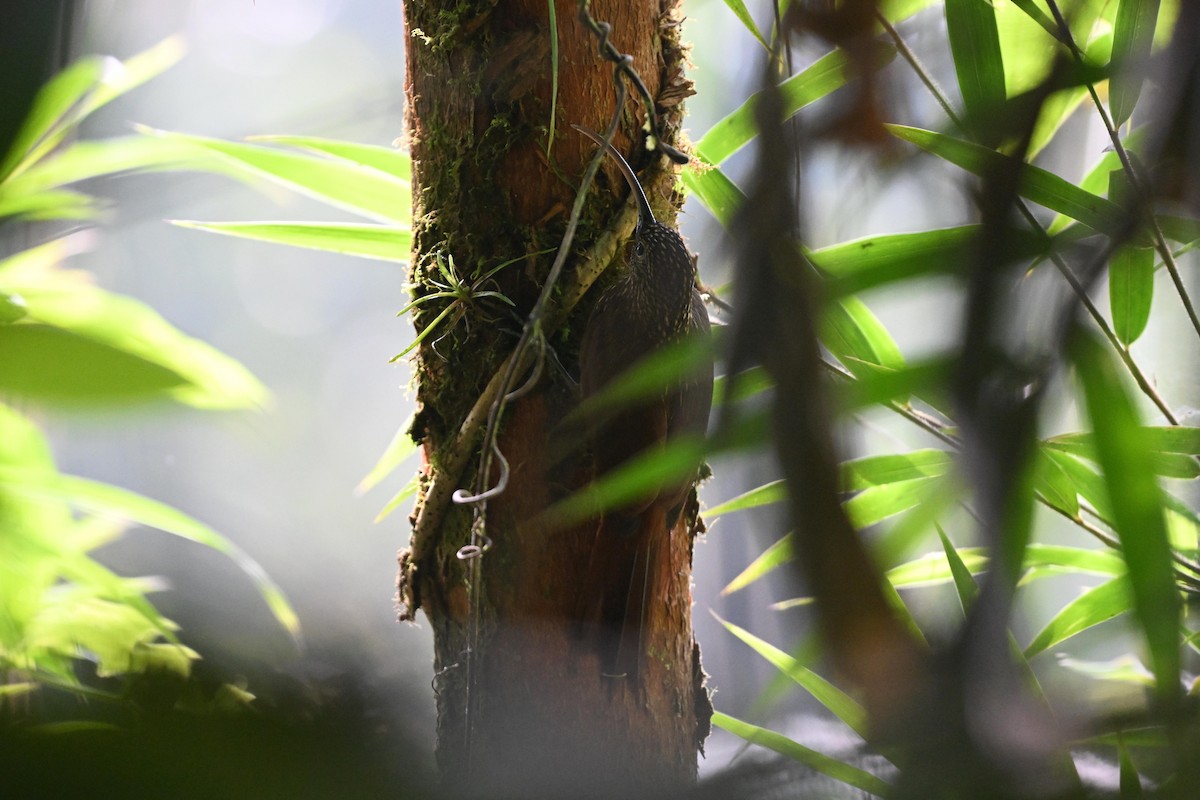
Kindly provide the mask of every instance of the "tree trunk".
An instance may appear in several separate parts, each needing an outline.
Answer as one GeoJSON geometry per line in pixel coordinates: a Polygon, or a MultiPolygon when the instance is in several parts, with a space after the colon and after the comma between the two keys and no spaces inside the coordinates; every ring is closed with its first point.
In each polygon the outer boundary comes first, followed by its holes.
{"type": "MultiPolygon", "coordinates": [[[[516,308],[492,298],[430,301],[418,309],[415,322],[421,331],[452,303],[454,307],[420,347],[416,364],[419,410],[412,433],[423,449],[422,488],[411,549],[401,554],[400,597],[406,619],[422,607],[434,630],[439,764],[445,776],[500,794],[510,791],[609,794],[691,782],[711,711],[692,635],[690,585],[695,502],[673,531],[661,532],[669,553],[661,595],[650,599],[645,665],[635,681],[604,678],[597,653],[584,644],[573,617],[597,522],[557,530],[538,520],[541,511],[592,477],[586,453],[565,449],[554,428],[575,402],[579,336],[597,291],[590,292],[548,338],[551,353],[536,389],[508,407],[498,444],[513,471],[506,492],[488,504],[486,532],[495,545],[479,563],[481,579],[471,587],[465,562],[455,555],[470,539],[471,509],[446,502],[447,489],[472,486],[480,447],[476,427],[464,422],[513,347],[554,257],[581,174],[595,147],[569,127],[572,122],[603,130],[614,109],[613,64],[599,58],[596,38],[580,23],[575,3],[557,0],[558,94],[552,147],[547,155],[552,89],[551,37],[546,0],[450,3],[406,0],[408,132],[413,163],[414,239],[411,278],[417,298],[438,291],[439,263],[469,283],[505,262],[517,259],[475,290],[500,291],[516,308]],[[467,668],[473,603],[478,604],[479,634],[467,668]]],[[[690,86],[685,77],[674,1],[607,0],[590,7],[594,18],[612,23],[612,41],[633,63],[657,103],[662,137],[674,142],[690,86]]],[[[643,149],[644,107],[631,91],[615,143],[641,174],[660,218],[672,219],[681,201],[664,158],[643,149]]],[[[573,252],[578,254],[623,220],[626,236],[633,217],[621,209],[625,183],[607,167],[584,210],[573,252]]]]}

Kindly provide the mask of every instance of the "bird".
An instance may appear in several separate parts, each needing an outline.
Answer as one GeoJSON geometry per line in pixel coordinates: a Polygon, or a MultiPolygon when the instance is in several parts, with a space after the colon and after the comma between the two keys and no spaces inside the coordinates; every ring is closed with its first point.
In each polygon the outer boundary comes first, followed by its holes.
{"type": "MultiPolygon", "coordinates": [[[[579,358],[581,402],[593,398],[645,356],[687,337],[708,335],[711,322],[697,285],[694,263],[678,232],[657,221],[637,177],[620,152],[590,129],[575,125],[576,129],[604,147],[621,171],[637,202],[638,220],[625,254],[625,268],[597,299],[583,330],[579,358]]],[[[690,496],[696,475],[696,470],[685,480],[622,507],[606,510],[598,523],[580,589],[579,618],[600,650],[602,675],[637,679],[645,653],[645,628],[648,606],[665,581],[669,536],[690,496]]],[[[590,426],[587,437],[597,480],[636,457],[686,434],[704,435],[712,402],[713,368],[710,357],[694,373],[655,396],[616,409],[590,426]]]]}

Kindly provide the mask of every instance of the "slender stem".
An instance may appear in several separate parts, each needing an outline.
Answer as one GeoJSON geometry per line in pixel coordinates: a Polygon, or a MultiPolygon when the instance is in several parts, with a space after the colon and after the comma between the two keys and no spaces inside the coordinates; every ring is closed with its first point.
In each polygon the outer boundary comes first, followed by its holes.
{"type": "MultiPolygon", "coordinates": [[[[1134,165],[1126,148],[1093,83],[1087,82],[1088,92],[1133,189],[1138,207],[1149,207],[1151,194],[1134,165]]],[[[1177,264],[1155,215],[1150,212],[1147,216],[1156,247],[1171,277],[1182,304],[1196,333],[1200,338],[1200,318],[1183,283],[1177,264]]],[[[1065,43],[1078,63],[1084,63],[1084,58],[1055,0],[1046,0],[1062,34],[1061,40],[1065,43]]]]}
{"type": "MultiPolygon", "coordinates": [[[[1106,339],[1114,349],[1142,392],[1147,396],[1172,425],[1179,425],[1178,420],[1135,362],[1126,347],[1120,343],[1105,319],[1093,303],[1068,266],[1057,253],[1051,253],[1050,258],[1072,289],[1106,339]]],[[[901,35],[882,16],[878,15],[881,22],[895,43],[899,51],[954,124],[962,131],[961,121],[954,112],[943,92],[909,47],[901,35]]],[[[1034,230],[1047,237],[1048,233],[1032,213],[1024,200],[1018,198],[1018,207],[1023,216],[1034,230]]],[[[1118,138],[1114,136],[1114,144],[1128,171],[1133,174],[1132,165],[1128,163],[1128,156],[1118,138]]],[[[1167,250],[1171,265],[1175,263],[1174,257],[1165,246],[1159,229],[1160,251],[1167,250]]],[[[1067,30],[1067,39],[1063,40],[1073,49],[1077,49],[1067,30]]],[[[1101,112],[1110,130],[1111,123],[1100,105],[1101,112]]],[[[1184,292],[1185,306],[1190,308],[1190,302],[1184,292]]],[[[1089,89],[1094,89],[1089,83],[1089,89]]]]}
{"type": "Polygon", "coordinates": [[[909,64],[951,121],[961,131],[965,131],[962,121],[953,108],[944,92],[933,77],[920,61],[915,53],[907,44],[905,40],[901,35],[882,13],[876,10],[876,18],[892,39],[899,53],[909,64]]]}
{"type": "MultiPolygon", "coordinates": [[[[1079,282],[1074,273],[1058,253],[1052,252],[1049,257],[1108,342],[1116,352],[1142,392],[1151,400],[1171,425],[1179,425],[1178,420],[1135,362],[1127,347],[1120,342],[1106,320],[1091,300],[1086,290],[1079,282]]],[[[1048,238],[1049,234],[1032,213],[1025,201],[1018,199],[1017,205],[1022,215],[1033,229],[1048,238]]]]}

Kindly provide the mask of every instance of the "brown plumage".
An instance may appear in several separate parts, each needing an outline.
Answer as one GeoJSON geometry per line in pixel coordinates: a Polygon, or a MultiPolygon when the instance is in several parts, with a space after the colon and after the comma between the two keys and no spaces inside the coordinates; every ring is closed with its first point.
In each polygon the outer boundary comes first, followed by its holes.
{"type": "MultiPolygon", "coordinates": [[[[611,144],[607,152],[616,160],[639,203],[639,220],[627,252],[627,269],[599,298],[584,329],[580,354],[580,380],[583,400],[593,396],[649,353],[687,336],[708,333],[710,323],[702,298],[696,289],[693,262],[677,232],[657,222],[633,171],[611,144]]],[[[687,480],[627,506],[607,511],[599,523],[581,590],[579,615],[587,635],[599,648],[606,674],[637,676],[645,648],[644,631],[648,606],[665,582],[668,536],[678,519],[694,482],[694,472],[687,480]]],[[[637,456],[685,433],[703,434],[711,407],[712,363],[657,397],[622,407],[588,430],[596,477],[603,476],[637,456]]],[[[601,137],[576,125],[578,130],[603,145],[601,137]]]]}

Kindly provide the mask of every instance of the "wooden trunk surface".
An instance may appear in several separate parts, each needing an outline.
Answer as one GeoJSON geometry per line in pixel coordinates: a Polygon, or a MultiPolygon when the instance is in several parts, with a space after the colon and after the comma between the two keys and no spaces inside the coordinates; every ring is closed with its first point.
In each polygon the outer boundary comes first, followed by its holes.
{"type": "MultiPolygon", "coordinates": [[[[481,636],[468,677],[466,652],[470,598],[463,565],[454,554],[469,538],[470,512],[460,507],[450,511],[423,559],[402,576],[402,602],[415,597],[434,628],[439,762],[445,777],[499,794],[511,791],[567,793],[571,796],[618,794],[691,782],[710,711],[691,631],[691,514],[662,536],[670,540],[661,596],[650,599],[646,664],[638,682],[602,677],[598,656],[582,641],[572,617],[596,522],[556,531],[536,522],[540,511],[588,478],[584,452],[550,464],[556,424],[574,401],[571,381],[551,362],[537,390],[512,406],[499,445],[514,469],[508,491],[488,506],[488,532],[495,544],[482,563],[481,636]],[[474,692],[469,737],[464,723],[468,692],[474,692]]],[[[572,122],[602,130],[614,107],[613,66],[597,57],[597,40],[579,23],[577,6],[568,0],[556,2],[559,46],[557,128],[550,157],[545,153],[551,94],[550,38],[546,0],[517,0],[472,4],[405,1],[409,142],[413,158],[414,226],[413,283],[428,281],[431,253],[452,254],[459,269],[497,263],[555,245],[562,234],[576,185],[594,146],[569,128],[572,122]]],[[[468,318],[435,348],[427,340],[417,365],[420,412],[413,432],[422,441],[427,479],[437,474],[439,455],[457,433],[459,423],[516,339],[500,331],[520,329],[515,319],[471,326],[468,318]]],[[[665,130],[672,137],[681,123],[678,102],[686,91],[672,3],[609,0],[592,4],[592,16],[612,23],[615,46],[630,54],[650,93],[663,99],[665,130]]],[[[497,287],[526,314],[553,257],[532,255],[497,275],[497,287]]],[[[616,210],[626,191],[615,172],[593,194],[574,249],[586,247],[616,210]]],[[[549,341],[565,370],[573,370],[580,330],[592,298],[549,341]]],[[[631,98],[616,145],[628,154],[644,116],[643,106],[631,98]]],[[[636,170],[652,160],[638,146],[631,159],[636,170]]],[[[473,465],[458,485],[471,486],[473,465]]]]}

